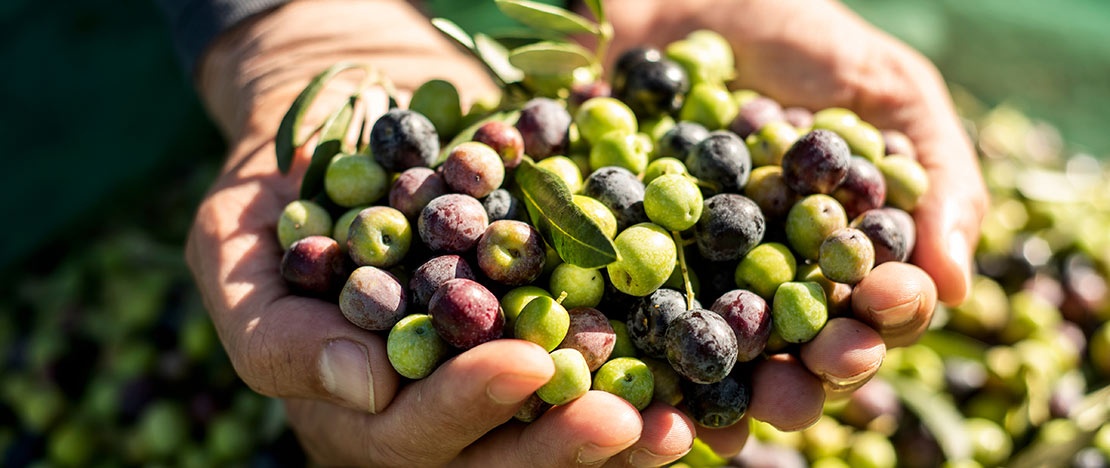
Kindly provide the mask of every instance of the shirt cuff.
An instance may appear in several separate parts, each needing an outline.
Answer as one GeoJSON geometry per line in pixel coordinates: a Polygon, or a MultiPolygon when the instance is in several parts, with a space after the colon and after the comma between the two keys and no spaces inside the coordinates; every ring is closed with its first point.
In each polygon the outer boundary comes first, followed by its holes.
{"type": "Polygon", "coordinates": [[[192,76],[200,58],[217,36],[248,17],[281,5],[291,0],[156,0],[168,19],[176,53],[184,70],[192,76]]]}

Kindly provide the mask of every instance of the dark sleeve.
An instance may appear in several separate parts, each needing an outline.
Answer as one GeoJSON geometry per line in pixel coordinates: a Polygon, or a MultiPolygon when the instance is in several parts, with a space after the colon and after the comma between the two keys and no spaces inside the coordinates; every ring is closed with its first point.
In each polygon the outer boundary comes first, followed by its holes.
{"type": "Polygon", "coordinates": [[[168,21],[176,52],[184,70],[192,76],[198,61],[209,45],[219,34],[235,25],[240,21],[255,14],[285,3],[290,0],[155,0],[163,11],[168,21]]]}

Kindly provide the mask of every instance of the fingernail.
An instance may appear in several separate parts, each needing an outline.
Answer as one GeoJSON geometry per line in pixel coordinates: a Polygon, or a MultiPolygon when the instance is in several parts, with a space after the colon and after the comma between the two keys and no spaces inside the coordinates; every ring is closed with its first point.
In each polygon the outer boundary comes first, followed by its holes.
{"type": "Polygon", "coordinates": [[[621,450],[611,447],[603,447],[590,443],[583,445],[579,450],[577,460],[578,465],[597,465],[607,460],[621,450]]]}
{"type": "Polygon", "coordinates": [[[629,456],[628,461],[630,465],[638,467],[657,467],[662,466],[681,457],[682,455],[663,456],[656,454],[645,448],[635,449],[629,456]]]}
{"type": "Polygon", "coordinates": [[[522,401],[530,396],[541,386],[546,383],[546,379],[537,376],[507,373],[496,377],[487,385],[487,394],[492,401],[501,404],[514,404],[522,401]]]}
{"type": "Polygon", "coordinates": [[[885,329],[896,328],[906,324],[915,319],[920,305],[920,297],[916,296],[911,301],[888,308],[879,310],[871,309],[870,314],[875,324],[885,329]]]}
{"type": "Polygon", "coordinates": [[[965,290],[970,290],[971,284],[971,275],[970,262],[971,256],[969,250],[970,248],[966,238],[962,232],[957,230],[950,233],[948,237],[948,252],[951,260],[959,268],[965,284],[965,290]]]}
{"type": "Polygon", "coordinates": [[[329,341],[321,355],[319,361],[320,378],[326,390],[334,396],[343,400],[357,408],[374,412],[373,376],[370,368],[368,351],[366,347],[361,344],[344,339],[329,341]]]}

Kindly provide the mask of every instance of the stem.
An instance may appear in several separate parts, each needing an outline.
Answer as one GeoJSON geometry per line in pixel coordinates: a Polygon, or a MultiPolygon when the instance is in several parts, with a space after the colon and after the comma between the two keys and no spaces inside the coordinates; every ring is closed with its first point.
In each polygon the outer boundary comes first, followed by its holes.
{"type": "Polygon", "coordinates": [[[686,293],[687,309],[691,311],[694,307],[695,296],[690,279],[684,252],[684,247],[685,243],[678,231],[672,231],[671,233],[675,243],[677,252],[679,266],[683,277],[683,285],[686,293]]]}
{"type": "Polygon", "coordinates": [[[603,18],[599,18],[600,22],[598,26],[599,32],[597,46],[595,50],[595,62],[600,68],[600,65],[604,60],[611,40],[614,34],[612,24],[603,18]]]}
{"type": "Polygon", "coordinates": [[[360,95],[356,94],[349,97],[349,102],[352,107],[352,116],[351,120],[348,124],[344,136],[340,142],[341,152],[348,154],[354,154],[357,152],[363,133],[366,108],[360,95]],[[352,139],[352,132],[354,134],[352,139]]]}
{"type": "Polygon", "coordinates": [[[363,93],[372,86],[380,86],[386,94],[389,100],[389,107],[392,108],[398,107],[397,100],[397,90],[394,84],[389,78],[378,69],[370,65],[365,64],[359,67],[366,72],[366,74],[352,97],[361,98],[363,93]]]}

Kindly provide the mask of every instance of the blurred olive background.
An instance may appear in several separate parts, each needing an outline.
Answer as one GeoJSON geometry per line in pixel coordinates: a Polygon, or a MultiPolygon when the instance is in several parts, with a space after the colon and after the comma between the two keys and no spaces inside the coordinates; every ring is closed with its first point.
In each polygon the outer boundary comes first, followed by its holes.
{"type": "MultiPolygon", "coordinates": [[[[22,466],[47,457],[62,464],[128,464],[285,466],[304,463],[291,435],[284,427],[280,405],[249,392],[235,377],[207,320],[182,258],[182,247],[193,211],[222,161],[223,142],[207,119],[176,60],[164,21],[154,4],[146,0],[94,0],[54,2],[49,8],[24,0],[0,1],[0,62],[7,65],[0,87],[3,114],[0,132],[9,164],[0,177],[5,222],[0,258],[0,466],[22,466]]],[[[860,14],[925,53],[936,62],[958,94],[983,109],[1004,104],[1059,128],[1059,134],[1049,132],[1070,149],[1105,159],[1110,152],[1110,83],[1110,3],[1099,0],[1036,1],[1028,0],[935,1],[845,0],[860,14]]],[[[471,10],[457,20],[472,29],[482,16],[471,10]]]]}

